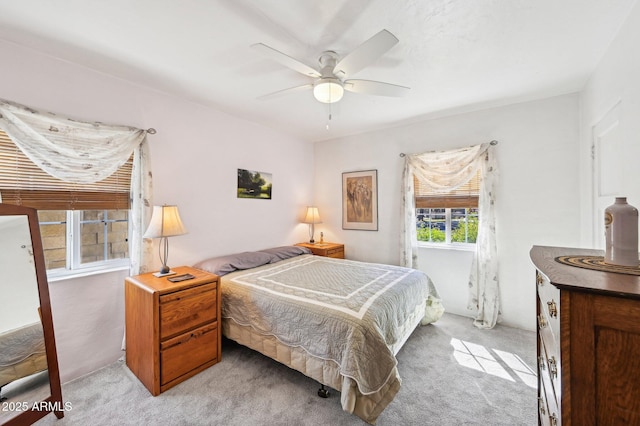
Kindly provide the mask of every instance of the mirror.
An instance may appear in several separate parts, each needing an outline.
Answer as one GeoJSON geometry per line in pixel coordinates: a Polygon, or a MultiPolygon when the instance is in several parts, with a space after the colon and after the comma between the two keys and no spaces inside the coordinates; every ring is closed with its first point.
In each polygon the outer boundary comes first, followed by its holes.
{"type": "Polygon", "coordinates": [[[31,424],[53,411],[58,418],[63,418],[63,407],[46,271],[37,213],[35,209],[0,203],[0,270],[2,274],[0,281],[0,397],[0,425],[18,425],[31,424]]]}

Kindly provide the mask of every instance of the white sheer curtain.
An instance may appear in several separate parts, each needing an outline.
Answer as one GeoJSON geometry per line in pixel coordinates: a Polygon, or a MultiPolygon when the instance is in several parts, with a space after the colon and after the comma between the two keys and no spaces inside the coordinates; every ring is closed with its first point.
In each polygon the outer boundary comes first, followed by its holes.
{"type": "Polygon", "coordinates": [[[417,268],[418,253],[413,175],[433,192],[446,193],[465,184],[480,170],[481,181],[479,199],[479,227],[474,257],[469,282],[469,296],[468,305],[470,309],[478,309],[474,324],[480,328],[492,328],[497,322],[500,308],[499,303],[498,267],[495,228],[495,212],[494,208],[495,196],[494,188],[497,177],[497,169],[491,143],[487,143],[470,147],[446,151],[406,155],[402,181],[403,185],[402,192],[403,201],[402,246],[401,259],[403,266],[417,268]]]}
{"type": "Polygon", "coordinates": [[[145,138],[141,143],[134,151],[134,157],[131,181],[131,210],[129,225],[129,235],[131,236],[130,249],[130,258],[131,264],[130,271],[131,275],[136,275],[142,273],[149,272],[152,265],[152,240],[143,238],[143,235],[151,219],[153,205],[151,200],[152,192],[152,177],[148,143],[145,138]]]}
{"type": "Polygon", "coordinates": [[[131,189],[132,201],[130,221],[131,236],[130,253],[132,274],[143,272],[146,266],[150,265],[152,241],[143,239],[144,227],[149,220],[152,204],[150,200],[151,194],[151,178],[146,137],[147,131],[131,127],[83,122],[36,110],[10,101],[0,100],[0,125],[13,141],[35,164],[54,177],[70,182],[83,183],[91,183],[99,181],[113,174],[134,152],[134,160],[131,189]]]}

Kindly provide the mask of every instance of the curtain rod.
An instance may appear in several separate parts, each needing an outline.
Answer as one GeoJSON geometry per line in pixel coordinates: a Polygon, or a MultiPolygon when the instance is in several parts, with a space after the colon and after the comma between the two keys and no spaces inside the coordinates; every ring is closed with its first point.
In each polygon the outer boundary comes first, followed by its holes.
{"type": "MultiPolygon", "coordinates": [[[[498,141],[496,140],[491,140],[489,144],[493,146],[497,145],[498,143],[498,141]]],[[[399,155],[400,157],[404,157],[407,155],[404,153],[400,153],[399,155]]]]}

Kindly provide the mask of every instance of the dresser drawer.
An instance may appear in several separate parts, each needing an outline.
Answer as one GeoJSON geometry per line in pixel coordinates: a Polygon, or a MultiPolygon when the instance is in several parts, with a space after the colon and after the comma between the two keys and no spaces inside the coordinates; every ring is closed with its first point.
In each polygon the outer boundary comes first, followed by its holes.
{"type": "MultiPolygon", "coordinates": [[[[550,353],[546,347],[542,338],[540,336],[539,341],[539,345],[540,351],[538,355],[538,367],[539,381],[544,384],[544,386],[547,402],[550,407],[554,406],[558,406],[561,399],[561,383],[560,379],[561,375],[561,371],[560,360],[550,353]]],[[[556,413],[558,412],[556,408],[556,413]]]]}
{"type": "Polygon", "coordinates": [[[549,392],[545,387],[544,381],[540,377],[539,382],[538,413],[539,413],[539,424],[545,426],[559,426],[561,421],[558,408],[557,402],[554,398],[553,392],[549,392]]]}
{"type": "Polygon", "coordinates": [[[218,338],[217,323],[206,325],[166,341],[161,344],[161,352],[160,356],[161,368],[161,384],[164,385],[173,380],[204,364],[217,358],[218,338]]]}
{"type": "Polygon", "coordinates": [[[217,316],[216,283],[212,283],[180,291],[163,295],[160,296],[160,338],[165,339],[181,333],[192,328],[205,323],[215,321],[217,316]]]}
{"type": "Polygon", "coordinates": [[[557,319],[550,319],[547,313],[547,305],[538,296],[538,316],[537,321],[538,329],[538,333],[544,344],[548,358],[554,357],[554,359],[559,360],[560,358],[560,341],[559,339],[560,335],[556,333],[553,329],[554,322],[558,323],[557,319]]]}
{"type": "Polygon", "coordinates": [[[541,313],[543,312],[545,316],[545,320],[553,335],[556,343],[559,343],[560,333],[560,312],[561,308],[560,299],[560,290],[549,282],[549,280],[543,275],[538,272],[537,275],[537,292],[541,304],[540,309],[541,313]]]}

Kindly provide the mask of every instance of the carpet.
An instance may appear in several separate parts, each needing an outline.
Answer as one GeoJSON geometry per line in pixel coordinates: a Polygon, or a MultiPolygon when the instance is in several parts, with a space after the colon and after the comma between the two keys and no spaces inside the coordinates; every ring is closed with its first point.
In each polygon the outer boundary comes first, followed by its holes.
{"type": "MultiPolygon", "coordinates": [[[[341,410],[339,392],[332,390],[329,399],[317,397],[318,383],[256,352],[225,339],[223,343],[222,361],[199,374],[156,397],[152,397],[121,360],[62,386],[64,400],[71,408],[60,421],[51,414],[39,421],[37,425],[243,425],[366,425],[364,421],[341,410]]],[[[378,419],[377,425],[537,425],[536,358],[536,333],[497,325],[493,330],[481,330],[474,327],[471,319],[446,313],[438,323],[417,328],[397,356],[402,385],[399,393],[378,419]]]]}

